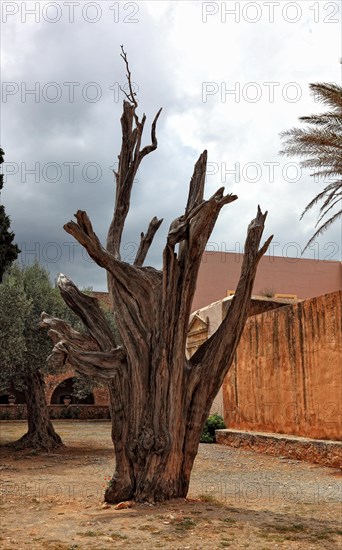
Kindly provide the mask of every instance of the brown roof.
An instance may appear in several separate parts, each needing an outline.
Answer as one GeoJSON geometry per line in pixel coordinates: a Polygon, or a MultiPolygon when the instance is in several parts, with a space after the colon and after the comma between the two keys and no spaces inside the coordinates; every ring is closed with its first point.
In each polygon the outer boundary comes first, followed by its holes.
{"type": "MultiPolygon", "coordinates": [[[[342,265],[340,261],[318,260],[271,256],[264,256],[260,261],[252,293],[259,296],[265,290],[272,290],[274,294],[291,294],[296,295],[298,299],[307,299],[342,289],[342,265]]],[[[241,271],[243,254],[220,252],[212,252],[206,251],[203,256],[200,268],[192,309],[194,311],[223,298],[227,295],[227,291],[235,291],[241,271]]]]}
{"type": "MultiPolygon", "coordinates": [[[[262,258],[259,264],[253,290],[253,295],[259,295],[270,291],[274,294],[293,295],[300,300],[310,298],[329,293],[342,289],[342,263],[338,261],[280,257],[269,255],[262,258]]],[[[235,291],[241,271],[243,254],[205,251],[201,263],[192,309],[193,312],[226,297],[228,291],[235,291]]],[[[111,306],[108,293],[93,291],[92,294],[107,308],[111,310],[111,306]]]]}

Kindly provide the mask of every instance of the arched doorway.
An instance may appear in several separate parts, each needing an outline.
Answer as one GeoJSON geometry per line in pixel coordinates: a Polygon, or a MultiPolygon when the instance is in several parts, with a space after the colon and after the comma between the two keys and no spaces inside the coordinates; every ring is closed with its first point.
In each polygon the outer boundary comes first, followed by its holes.
{"type": "Polygon", "coordinates": [[[25,404],[26,402],[24,392],[10,388],[0,395],[0,404],[14,404],[16,405],[21,404],[25,404]]]}
{"type": "Polygon", "coordinates": [[[73,395],[74,378],[71,377],[64,380],[56,387],[52,394],[51,399],[51,404],[76,404],[85,405],[94,404],[94,397],[93,393],[88,394],[83,400],[73,395]]]}

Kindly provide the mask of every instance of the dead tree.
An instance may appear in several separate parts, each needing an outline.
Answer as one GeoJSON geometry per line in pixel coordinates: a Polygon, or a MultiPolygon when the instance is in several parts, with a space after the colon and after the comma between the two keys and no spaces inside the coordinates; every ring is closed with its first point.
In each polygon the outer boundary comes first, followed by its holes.
{"type": "Polygon", "coordinates": [[[42,313],[42,324],[49,327],[55,345],[50,361],[58,365],[67,361],[80,372],[108,381],[111,399],[112,433],[117,467],[105,495],[105,500],[112,503],[129,499],[140,501],[160,501],[187,495],[191,470],[198,448],[201,432],[213,401],[230,367],[245,324],[258,262],[267,249],[272,237],[259,249],[266,216],[258,207],[257,215],[248,228],[240,280],[230,307],[218,330],[207,340],[189,360],[185,356],[188,324],[201,258],[222,206],[237,200],[237,195],[226,194],[222,187],[208,199],[204,199],[207,152],[202,153],[194,167],[185,212],[171,223],[163,253],[163,270],[142,266],[148,250],[161,221],[153,217],[145,234],[141,233],[141,242],[133,266],[120,259],[120,247],[124,225],[129,209],[133,181],[142,160],[157,148],[156,126],[161,110],[157,113],[151,127],[151,144],[140,148],[146,117],[138,118],[137,101],[132,89],[126,54],[122,48],[122,56],[126,64],[129,88],[121,117],[122,141],[118,170],[115,174],[116,190],[114,214],[109,229],[106,247],[102,246],[86,213],[78,210],[75,219],[63,226],[87,251],[93,260],[107,271],[109,291],[122,344],[117,344],[96,300],[80,292],[73,283],[64,276],[59,276],[59,287],[64,300],[81,319],[88,330],[88,335],[78,333],[61,320],[42,313]]]}

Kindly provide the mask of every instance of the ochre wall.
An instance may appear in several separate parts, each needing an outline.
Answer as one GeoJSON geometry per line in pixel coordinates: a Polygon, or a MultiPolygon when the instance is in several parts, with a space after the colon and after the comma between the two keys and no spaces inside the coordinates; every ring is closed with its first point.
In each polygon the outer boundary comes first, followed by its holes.
{"type": "MultiPolygon", "coordinates": [[[[207,331],[207,337],[210,337],[219,327],[231,303],[231,298],[225,298],[222,300],[218,301],[203,308],[197,312],[197,316],[204,322],[206,323],[207,331]]],[[[288,301],[283,299],[274,299],[270,298],[252,297],[250,305],[248,315],[255,315],[261,312],[275,309],[287,305],[288,301]]],[[[221,387],[212,405],[210,412],[212,414],[217,413],[224,417],[223,395],[221,387]]],[[[188,344],[191,339],[192,323],[190,323],[190,328],[188,336],[188,344]]],[[[190,356],[194,353],[195,349],[193,347],[190,353],[187,354],[190,356]]]]}
{"type": "Polygon", "coordinates": [[[342,326],[341,291],[332,293],[257,315],[248,319],[232,366],[223,385],[224,414],[227,427],[236,429],[291,434],[307,437],[338,440],[342,438],[341,400],[342,394],[342,370],[341,366],[342,346],[342,326]]]}

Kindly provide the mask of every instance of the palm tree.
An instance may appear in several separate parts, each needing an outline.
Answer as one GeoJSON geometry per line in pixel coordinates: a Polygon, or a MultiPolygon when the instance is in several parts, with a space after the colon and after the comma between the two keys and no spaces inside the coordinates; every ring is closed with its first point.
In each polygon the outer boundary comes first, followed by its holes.
{"type": "Polygon", "coordinates": [[[299,165],[315,169],[311,175],[316,177],[334,179],[324,189],[311,200],[302,213],[300,219],[315,205],[322,200],[319,212],[319,216],[315,227],[320,226],[305,246],[304,250],[321,234],[342,215],[341,201],[342,189],[342,87],[336,84],[324,83],[314,83],[309,85],[312,93],[324,104],[331,109],[325,113],[300,117],[299,120],[309,125],[306,129],[294,128],[283,132],[279,135],[285,140],[285,146],[280,155],[306,157],[299,165]],[[339,202],[339,209],[334,209],[339,202]]]}

